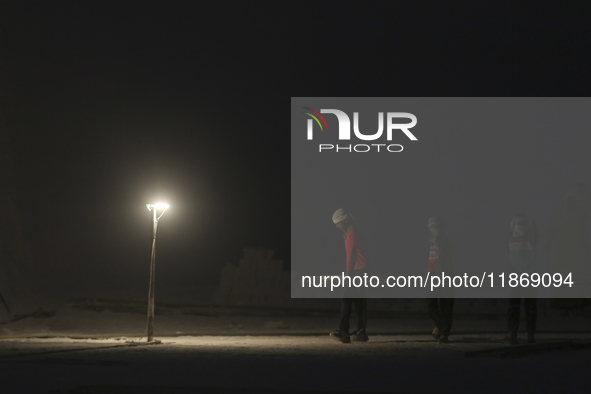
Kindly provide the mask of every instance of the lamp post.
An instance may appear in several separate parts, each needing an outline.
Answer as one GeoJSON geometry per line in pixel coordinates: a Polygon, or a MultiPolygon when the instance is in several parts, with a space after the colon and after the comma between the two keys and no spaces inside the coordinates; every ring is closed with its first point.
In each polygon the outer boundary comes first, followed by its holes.
{"type": "Polygon", "coordinates": [[[157,225],[160,218],[169,206],[165,204],[146,204],[148,209],[153,212],[153,233],[152,248],[150,268],[149,298],[148,301],[148,323],[147,328],[148,342],[153,342],[154,304],[154,295],[155,273],[155,252],[157,225]],[[158,209],[162,210],[159,216],[157,214],[158,209]]]}

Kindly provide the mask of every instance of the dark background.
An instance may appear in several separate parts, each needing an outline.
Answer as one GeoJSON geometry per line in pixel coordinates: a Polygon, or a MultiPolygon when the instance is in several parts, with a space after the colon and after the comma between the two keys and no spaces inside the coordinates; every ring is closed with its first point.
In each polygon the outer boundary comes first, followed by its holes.
{"type": "Polygon", "coordinates": [[[239,260],[243,246],[270,247],[289,266],[290,242],[290,162],[288,114],[289,97],[322,96],[582,96],[589,94],[587,13],[579,3],[544,3],[532,7],[510,3],[430,2],[173,2],[3,2],[0,11],[0,111],[12,167],[9,186],[22,226],[27,264],[12,259],[16,297],[29,286],[72,296],[100,295],[142,297],[147,291],[151,217],[144,204],[163,200],[171,205],[159,225],[157,265],[159,299],[178,297],[196,299],[200,287],[218,284],[220,267],[239,260]]]}

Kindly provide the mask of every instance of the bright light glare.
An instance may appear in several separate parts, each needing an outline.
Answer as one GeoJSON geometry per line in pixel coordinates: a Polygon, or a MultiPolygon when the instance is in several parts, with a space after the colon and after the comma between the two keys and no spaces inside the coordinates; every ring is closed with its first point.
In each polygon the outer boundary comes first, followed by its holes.
{"type": "Polygon", "coordinates": [[[159,209],[163,209],[165,210],[169,208],[169,205],[165,204],[162,204],[158,203],[160,204],[146,204],[146,205],[150,211],[153,208],[159,209]]]}

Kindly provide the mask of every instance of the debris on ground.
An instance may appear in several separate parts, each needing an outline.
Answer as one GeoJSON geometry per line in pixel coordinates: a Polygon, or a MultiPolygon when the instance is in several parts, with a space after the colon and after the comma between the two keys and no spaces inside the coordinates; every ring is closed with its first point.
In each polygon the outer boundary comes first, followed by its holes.
{"type": "Polygon", "coordinates": [[[38,309],[31,313],[25,314],[20,314],[14,315],[12,319],[0,323],[0,325],[17,322],[18,321],[31,317],[38,319],[46,319],[54,317],[56,314],[56,310],[47,311],[43,311],[42,307],[38,309]]]}
{"type": "Polygon", "coordinates": [[[274,329],[287,329],[290,327],[283,322],[285,321],[267,321],[264,326],[265,328],[274,329]]]}
{"type": "Polygon", "coordinates": [[[490,349],[486,349],[467,352],[465,354],[466,357],[489,357],[514,358],[539,354],[543,354],[551,352],[577,350],[587,349],[591,348],[591,343],[588,342],[580,343],[569,341],[557,342],[538,344],[532,344],[516,346],[494,348],[490,349]]]}

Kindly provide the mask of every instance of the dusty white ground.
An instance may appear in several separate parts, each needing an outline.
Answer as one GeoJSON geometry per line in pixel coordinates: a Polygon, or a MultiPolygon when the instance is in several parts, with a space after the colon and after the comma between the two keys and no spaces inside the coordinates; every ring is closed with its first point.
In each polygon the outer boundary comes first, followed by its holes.
{"type": "MultiPolygon", "coordinates": [[[[256,312],[230,313],[221,309],[204,307],[192,310],[170,309],[163,313],[156,313],[155,322],[155,333],[160,336],[197,335],[324,335],[338,327],[338,310],[312,315],[305,315],[256,312]]],[[[27,318],[16,322],[0,325],[0,338],[27,336],[111,337],[116,336],[140,337],[146,333],[146,315],[143,308],[136,313],[125,313],[106,309],[98,311],[76,309],[69,304],[64,304],[55,309],[55,316],[44,319],[27,318]]],[[[398,315],[374,317],[369,309],[368,331],[375,334],[422,334],[432,332],[432,323],[426,313],[409,316],[398,315]]],[[[591,311],[563,318],[557,315],[555,311],[540,311],[538,321],[538,330],[544,332],[591,332],[591,311]]],[[[506,330],[506,321],[503,315],[480,316],[464,315],[454,319],[452,333],[496,333],[502,336],[506,330]]],[[[354,330],[355,314],[350,321],[354,330]]],[[[1,320],[8,320],[9,316],[3,316],[1,320]]]]}
{"type": "MultiPolygon", "coordinates": [[[[343,344],[332,341],[326,336],[193,336],[159,337],[162,343],[157,345],[138,345],[125,343],[128,338],[115,338],[74,340],[70,338],[16,338],[0,340],[0,379],[3,393],[54,392],[65,393],[130,393],[281,392],[384,392],[407,393],[442,392],[486,392],[587,393],[591,391],[588,369],[591,350],[554,350],[511,358],[501,358],[502,351],[479,357],[467,357],[465,353],[476,350],[505,348],[498,334],[459,335],[449,344],[438,344],[427,335],[373,335],[368,343],[343,344]]],[[[563,341],[590,342],[589,334],[540,334],[538,346],[563,341]]],[[[524,344],[522,348],[535,348],[524,344]]]]}
{"type": "Polygon", "coordinates": [[[329,339],[328,332],[336,328],[338,310],[332,315],[299,316],[295,315],[254,314],[230,315],[214,311],[191,315],[172,311],[155,317],[156,338],[163,342],[155,346],[137,342],[145,334],[146,316],[139,313],[120,313],[106,309],[99,312],[75,309],[64,304],[51,319],[30,318],[0,326],[0,393],[233,393],[285,393],[363,392],[422,393],[426,392],[471,393],[475,392],[498,393],[591,393],[591,376],[588,372],[591,356],[591,348],[575,350],[564,348],[542,349],[545,345],[569,341],[582,344],[591,343],[591,317],[585,314],[564,318],[540,313],[538,344],[531,346],[523,344],[524,349],[539,349],[537,353],[530,350],[518,355],[505,353],[503,339],[507,323],[502,316],[481,317],[467,316],[455,319],[450,344],[438,344],[429,335],[433,325],[426,316],[379,318],[369,318],[368,329],[371,340],[366,343],[341,344],[329,339]],[[501,349],[487,355],[467,358],[466,353],[488,349],[501,349]]]}

